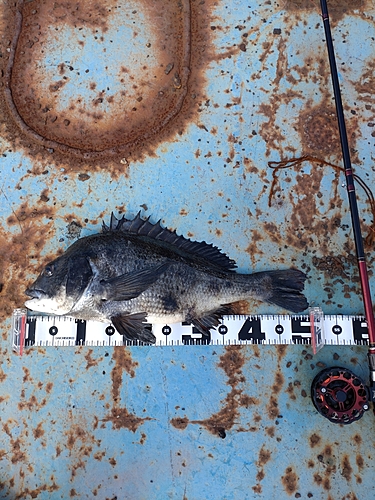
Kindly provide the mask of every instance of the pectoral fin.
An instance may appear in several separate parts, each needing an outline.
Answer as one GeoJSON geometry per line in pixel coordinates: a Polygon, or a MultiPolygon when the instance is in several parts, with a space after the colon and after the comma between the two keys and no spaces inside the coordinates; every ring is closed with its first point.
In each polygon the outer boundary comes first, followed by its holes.
{"type": "Polygon", "coordinates": [[[102,300],[124,301],[134,299],[154,283],[166,270],[170,263],[165,263],[158,266],[143,269],[124,274],[110,279],[101,281],[102,291],[102,300]]]}
{"type": "Polygon", "coordinates": [[[146,313],[138,313],[134,314],[125,315],[120,315],[111,318],[111,321],[119,333],[124,336],[124,338],[131,341],[136,340],[146,343],[155,344],[156,339],[152,332],[145,327],[146,313]]]}

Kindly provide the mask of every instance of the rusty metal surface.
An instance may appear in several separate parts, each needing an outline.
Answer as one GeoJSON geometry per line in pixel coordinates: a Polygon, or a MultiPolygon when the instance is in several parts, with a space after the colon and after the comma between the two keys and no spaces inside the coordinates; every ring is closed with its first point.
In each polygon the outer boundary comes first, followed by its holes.
{"type": "Polygon", "coordinates": [[[367,370],[364,347],[325,347],[317,360],[311,356],[311,350],[302,346],[186,346],[178,348],[157,348],[151,347],[115,348],[39,349],[20,358],[3,351],[2,385],[8,388],[2,397],[0,468],[0,498],[12,499],[89,498],[163,499],[167,498],[206,499],[278,498],[351,499],[371,498],[374,492],[372,477],[372,452],[374,445],[374,416],[369,412],[357,423],[346,426],[331,424],[316,412],[309,397],[311,380],[322,367],[343,364],[365,378],[367,370]]]}
{"type": "MultiPolygon", "coordinates": [[[[65,248],[75,237],[97,231],[101,220],[113,210],[133,216],[139,209],[189,237],[214,242],[237,261],[242,272],[294,264],[309,273],[308,292],[311,303],[322,305],[326,313],[363,313],[343,175],[331,168],[309,163],[278,171],[275,182],[267,162],[308,154],[340,165],[340,148],[318,6],[297,2],[262,4],[249,8],[240,2],[229,5],[211,2],[163,2],[160,8],[154,3],[103,4],[99,10],[92,4],[43,1],[3,5],[1,132],[2,139],[1,224],[3,295],[6,315],[23,302],[22,288],[37,272],[48,257],[65,248]]],[[[373,57],[369,41],[375,34],[373,4],[332,2],[331,13],[351,150],[356,171],[371,187],[375,116],[372,103],[373,57]]],[[[358,188],[359,205],[364,221],[364,233],[370,232],[371,215],[364,191],[358,188]]],[[[373,255],[369,252],[369,266],[372,281],[373,255]]],[[[259,312],[270,311],[263,305],[259,312]]]]}
{"type": "MultiPolygon", "coordinates": [[[[225,368],[228,351],[204,347],[125,351],[120,361],[114,351],[38,352],[19,360],[7,350],[11,312],[25,301],[23,290],[47,261],[79,237],[96,232],[112,210],[132,217],[140,210],[190,238],[215,243],[237,261],[240,272],[295,266],[305,270],[309,276],[306,291],[309,300],[329,314],[363,314],[343,175],[330,167],[309,163],[277,171],[275,180],[267,162],[310,154],[340,166],[341,155],[318,1],[294,0],[247,3],[243,1],[84,2],[20,1],[0,4],[1,55],[0,60],[0,310],[2,352],[1,396],[4,412],[1,417],[2,449],[0,466],[3,498],[116,498],[219,498],[265,498],[282,497],[349,499],[369,497],[373,422],[370,413],[353,426],[337,429],[316,414],[302,389],[308,393],[308,382],[315,372],[296,346],[283,353],[267,346],[257,357],[251,346],[239,350],[238,370],[225,368]],[[220,421],[227,435],[222,440],[211,424],[220,421]],[[278,361],[282,371],[281,391],[276,383],[278,361]],[[281,416],[271,412],[274,402],[281,416]]],[[[371,188],[374,177],[373,166],[375,127],[373,39],[375,35],[373,0],[329,1],[329,5],[353,163],[356,172],[371,188]]],[[[340,361],[366,377],[365,351],[352,347],[339,348],[340,361]]],[[[357,189],[364,233],[370,232],[371,212],[363,191],[357,189]]],[[[243,304],[243,311],[279,312],[267,305],[243,304]]],[[[331,365],[334,352],[326,347],[318,358],[331,365]]],[[[368,261],[372,289],[374,256],[369,246],[368,261]]]]}
{"type": "Polygon", "coordinates": [[[79,2],[75,5],[47,0],[36,5],[32,2],[20,2],[15,17],[15,34],[12,41],[6,76],[9,82],[6,93],[8,107],[17,123],[27,136],[49,148],[86,157],[113,154],[124,146],[133,147],[161,131],[181,110],[187,91],[187,80],[190,73],[190,2],[127,2],[123,5],[110,2],[79,2]],[[126,46],[126,60],[122,57],[126,46]]]}

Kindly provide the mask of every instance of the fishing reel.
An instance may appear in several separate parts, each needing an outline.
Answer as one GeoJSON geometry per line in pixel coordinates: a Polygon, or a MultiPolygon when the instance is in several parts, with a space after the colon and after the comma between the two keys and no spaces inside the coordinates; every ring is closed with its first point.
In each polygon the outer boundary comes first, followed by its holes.
{"type": "Polygon", "coordinates": [[[369,410],[370,404],[370,393],[368,388],[360,377],[356,376],[351,370],[341,367],[332,367],[323,370],[317,374],[312,383],[311,388],[311,395],[313,403],[318,412],[333,423],[345,424],[349,424],[361,418],[365,411],[369,410]]]}

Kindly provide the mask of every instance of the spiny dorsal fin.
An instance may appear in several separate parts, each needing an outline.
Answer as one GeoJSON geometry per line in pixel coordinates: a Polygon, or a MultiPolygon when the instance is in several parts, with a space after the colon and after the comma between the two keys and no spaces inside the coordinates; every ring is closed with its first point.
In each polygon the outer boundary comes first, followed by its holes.
{"type": "Polygon", "coordinates": [[[140,212],[132,220],[126,219],[124,215],[121,219],[117,219],[112,212],[111,216],[110,227],[103,222],[102,232],[117,231],[121,231],[133,234],[138,236],[145,237],[164,242],[186,253],[206,259],[210,262],[226,270],[232,270],[237,267],[234,260],[231,259],[219,249],[211,244],[204,242],[196,242],[176,234],[176,230],[172,231],[161,226],[160,220],[154,224],[150,222],[150,216],[146,219],[141,218],[140,212]]]}

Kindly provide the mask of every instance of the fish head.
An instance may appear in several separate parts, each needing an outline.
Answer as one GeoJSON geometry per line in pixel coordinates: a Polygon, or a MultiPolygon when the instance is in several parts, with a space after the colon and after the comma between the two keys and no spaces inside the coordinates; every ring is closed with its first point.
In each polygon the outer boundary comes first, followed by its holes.
{"type": "Polygon", "coordinates": [[[90,282],[93,275],[89,260],[84,256],[70,254],[67,252],[60,257],[48,263],[33,284],[24,291],[32,299],[25,301],[25,306],[34,311],[60,315],[68,314],[79,299],[90,282]]]}

